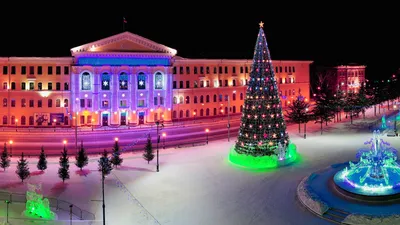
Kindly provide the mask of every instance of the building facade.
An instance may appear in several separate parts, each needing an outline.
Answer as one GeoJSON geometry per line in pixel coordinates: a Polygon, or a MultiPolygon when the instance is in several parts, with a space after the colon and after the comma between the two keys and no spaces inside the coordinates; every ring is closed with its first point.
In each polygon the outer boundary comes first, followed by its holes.
{"type": "Polygon", "coordinates": [[[349,65],[341,65],[334,68],[336,73],[335,85],[340,88],[338,89],[342,91],[346,93],[357,93],[361,86],[366,83],[365,72],[366,66],[364,65],[359,65],[351,64],[349,65]]]}
{"type": "MultiPolygon", "coordinates": [[[[54,58],[14,57],[0,58],[0,75],[3,79],[3,86],[0,92],[3,103],[2,120],[0,124],[4,126],[75,126],[120,126],[153,123],[159,120],[168,121],[193,119],[239,113],[241,112],[245,96],[252,60],[188,59],[177,56],[176,50],[129,32],[126,32],[70,49],[72,57],[54,58]]],[[[312,61],[273,61],[283,106],[287,106],[295,96],[302,95],[308,102],[310,85],[310,73],[309,68],[312,61]]]]}

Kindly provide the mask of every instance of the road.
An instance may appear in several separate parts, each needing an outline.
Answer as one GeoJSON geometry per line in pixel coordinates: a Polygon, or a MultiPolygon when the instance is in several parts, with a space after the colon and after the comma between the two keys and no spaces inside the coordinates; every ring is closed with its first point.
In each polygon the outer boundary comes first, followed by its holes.
{"type": "MultiPolygon", "coordinates": [[[[43,146],[47,155],[59,155],[63,147],[63,140],[67,141],[66,147],[75,153],[75,132],[71,129],[55,132],[50,128],[45,129],[38,129],[29,131],[28,129],[19,129],[17,133],[14,129],[9,129],[0,133],[0,139],[8,143],[9,150],[14,156],[19,155],[23,152],[29,156],[35,156],[39,154],[41,146],[43,146]],[[9,140],[14,141],[10,150],[9,140]]],[[[100,154],[105,148],[110,152],[116,138],[117,138],[122,150],[126,152],[137,150],[143,150],[146,142],[147,134],[150,133],[154,147],[156,147],[157,135],[157,128],[154,126],[150,127],[125,129],[117,129],[105,131],[100,129],[93,131],[89,128],[87,130],[78,132],[78,145],[83,142],[86,151],[90,154],[100,154]]],[[[226,138],[228,140],[227,120],[218,120],[216,121],[196,121],[196,123],[191,122],[183,125],[166,125],[160,132],[161,137],[159,147],[162,148],[165,142],[165,147],[183,147],[187,145],[199,144],[206,144],[207,138],[207,134],[204,130],[209,129],[208,140],[213,140],[226,138]],[[162,137],[161,133],[166,133],[166,138],[162,137]]],[[[231,120],[230,137],[230,141],[234,142],[237,135],[240,121],[238,117],[231,120]]]]}

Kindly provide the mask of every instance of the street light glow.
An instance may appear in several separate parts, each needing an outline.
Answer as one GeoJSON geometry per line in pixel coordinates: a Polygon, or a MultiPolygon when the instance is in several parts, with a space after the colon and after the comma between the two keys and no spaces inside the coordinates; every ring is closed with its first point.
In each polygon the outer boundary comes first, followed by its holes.
{"type": "Polygon", "coordinates": [[[13,141],[11,140],[10,139],[9,144],[13,144],[13,141]]]}
{"type": "Polygon", "coordinates": [[[117,141],[119,140],[117,136],[114,140],[117,141]]]}
{"type": "Polygon", "coordinates": [[[209,130],[208,127],[206,130],[205,128],[205,132],[207,132],[208,134],[209,130]]]}
{"type": "Polygon", "coordinates": [[[163,134],[162,132],[162,136],[165,137],[166,135],[165,131],[163,134]]]}
{"type": "Polygon", "coordinates": [[[64,140],[63,142],[64,146],[67,142],[67,140],[64,140]]]}

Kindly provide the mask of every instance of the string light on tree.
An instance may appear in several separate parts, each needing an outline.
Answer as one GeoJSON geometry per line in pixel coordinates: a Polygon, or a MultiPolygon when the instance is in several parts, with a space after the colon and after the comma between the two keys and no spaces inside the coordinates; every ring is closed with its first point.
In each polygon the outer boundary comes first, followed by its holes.
{"type": "Polygon", "coordinates": [[[276,80],[268,46],[263,29],[264,23],[259,23],[260,28],[255,47],[253,61],[244,104],[239,132],[238,139],[229,156],[231,162],[242,166],[260,168],[276,167],[280,164],[279,160],[286,162],[293,161],[296,157],[296,146],[290,142],[284,119],[276,80]],[[282,157],[282,151],[285,151],[285,157],[282,157]]]}

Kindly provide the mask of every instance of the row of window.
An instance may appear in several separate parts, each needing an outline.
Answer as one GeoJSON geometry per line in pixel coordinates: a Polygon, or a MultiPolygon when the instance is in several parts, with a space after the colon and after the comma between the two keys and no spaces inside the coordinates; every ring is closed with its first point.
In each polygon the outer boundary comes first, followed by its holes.
{"type": "MultiPolygon", "coordinates": [[[[4,75],[8,75],[10,71],[11,76],[17,74],[17,68],[18,70],[19,68],[19,73],[22,75],[42,75],[43,73],[43,67],[41,66],[17,66],[7,66],[3,66],[2,70],[3,74],[4,75]]],[[[69,66],[52,66],[47,66],[47,74],[49,75],[53,75],[54,73],[54,67],[55,67],[55,74],[58,75],[64,74],[65,75],[69,75],[69,66]]]]}
{"type": "MultiPolygon", "coordinates": [[[[215,116],[224,114],[228,114],[228,107],[222,108],[224,107],[219,107],[219,109],[215,108],[213,108],[213,114],[211,115],[211,109],[209,108],[204,109],[200,109],[198,114],[197,108],[196,110],[195,108],[191,114],[189,109],[185,111],[185,116],[186,118],[190,118],[191,116],[195,117],[198,116],[203,117],[201,116],[215,116]]],[[[229,108],[229,112],[232,113],[237,113],[237,111],[236,106],[233,106],[229,108]]],[[[172,117],[173,119],[177,119],[178,117],[178,111],[174,110],[173,113],[172,117]]],[[[180,110],[179,113],[179,118],[184,118],[184,110],[180,110]]],[[[241,112],[243,111],[243,107],[241,104],[239,111],[241,112]]]]}
{"type": "MultiPolygon", "coordinates": [[[[236,66],[230,66],[232,67],[224,66],[215,67],[217,66],[212,67],[206,66],[207,67],[202,66],[196,67],[198,66],[194,66],[193,69],[193,74],[210,74],[211,72],[211,67],[213,71],[213,74],[227,74],[231,72],[231,73],[236,74],[237,72],[236,66]],[[231,70],[228,69],[231,68],[231,70]]],[[[173,67],[173,74],[185,74],[191,74],[192,68],[193,67],[187,66],[185,67],[181,66],[179,67],[173,67]]],[[[284,72],[287,73],[294,73],[295,71],[295,66],[283,66],[285,67],[280,66],[276,66],[275,68],[275,72],[278,73],[282,73],[284,67],[284,72]]],[[[244,66],[240,66],[239,69],[239,73],[243,74],[244,73],[249,73],[250,67],[244,66]]]]}
{"type": "MultiPolygon", "coordinates": [[[[47,103],[48,108],[49,108],[53,107],[53,100],[48,98],[47,103]]],[[[21,107],[27,107],[26,100],[25,98],[21,99],[21,107]]],[[[29,107],[31,108],[35,107],[34,102],[35,104],[35,100],[31,99],[29,101],[29,107]]],[[[7,98],[3,98],[3,107],[8,107],[8,100],[7,98]]],[[[61,99],[56,99],[56,107],[62,107],[61,104],[61,99]]],[[[16,101],[15,99],[11,99],[11,103],[10,106],[12,107],[16,107],[16,101]]],[[[37,100],[37,106],[38,108],[42,108],[42,100],[37,100]]],[[[63,107],[68,107],[68,99],[64,99],[63,107]]]]}
{"type": "MultiPolygon", "coordinates": [[[[26,117],[25,116],[21,116],[21,117],[18,124],[18,122],[15,116],[11,116],[10,124],[13,125],[20,125],[22,126],[27,125],[26,117]]],[[[45,122],[42,118],[37,118],[36,123],[39,125],[47,124],[50,125],[54,124],[53,121],[46,120],[45,122]]],[[[29,116],[29,125],[31,126],[35,125],[35,120],[34,116],[29,116]]],[[[8,125],[8,118],[5,114],[2,119],[2,124],[4,125],[8,125]]],[[[69,118],[67,117],[69,116],[65,116],[63,121],[64,125],[68,125],[69,118]]],[[[60,122],[55,122],[58,123],[60,122]]]]}
{"type": "MultiPolygon", "coordinates": [[[[81,90],[85,91],[89,91],[92,90],[92,83],[91,74],[87,72],[83,72],[81,76],[81,90]]],[[[111,76],[109,73],[105,72],[105,73],[101,74],[101,90],[110,90],[110,86],[112,85],[112,81],[111,76]]],[[[127,73],[123,72],[118,76],[119,82],[119,90],[128,90],[129,84],[129,77],[127,73]]],[[[164,89],[164,77],[162,73],[161,72],[157,72],[154,76],[154,89],[159,90],[164,89]]],[[[146,88],[147,81],[147,77],[145,73],[141,72],[137,75],[137,89],[141,90],[145,90],[146,88]]]]}
{"type": "MultiPolygon", "coordinates": [[[[35,90],[35,82],[29,82],[28,85],[29,85],[28,87],[26,82],[21,82],[21,90],[35,90]]],[[[47,89],[45,89],[43,88],[43,84],[42,82],[38,82],[37,85],[38,90],[53,90],[53,84],[52,82],[48,82],[47,85],[47,89]]],[[[61,90],[61,82],[56,82],[56,89],[54,89],[58,91],[61,90]]],[[[8,83],[9,82],[3,82],[3,89],[6,90],[9,88],[8,83]]],[[[16,90],[16,82],[11,82],[11,90],[16,90]]],[[[69,90],[69,83],[65,82],[64,85],[64,90],[67,91],[69,90]]]]}
{"type": "Polygon", "coordinates": [[[347,70],[349,71],[340,71],[338,72],[340,76],[344,76],[346,75],[351,76],[364,75],[364,71],[362,70],[349,70],[351,71],[347,70]]]}
{"type": "MultiPolygon", "coordinates": [[[[197,103],[209,103],[210,101],[210,95],[206,95],[204,100],[204,96],[202,94],[199,99],[200,99],[199,102],[198,101],[198,97],[196,96],[193,97],[193,103],[197,104],[197,103]]],[[[179,99],[179,103],[177,97],[173,97],[173,103],[176,104],[182,104],[184,103],[183,98],[184,100],[183,96],[180,96],[179,99]]],[[[218,100],[219,102],[223,101],[223,99],[226,101],[228,101],[229,96],[227,95],[223,98],[223,96],[224,95],[220,94],[218,100]]],[[[185,104],[190,104],[190,96],[186,96],[185,99],[185,104]]],[[[232,95],[232,99],[230,100],[235,101],[236,99],[236,93],[233,93],[232,95]]],[[[215,93],[213,97],[213,102],[217,102],[217,96],[215,93]]],[[[242,93],[240,93],[240,100],[243,100],[244,98],[244,94],[242,93]]]]}

